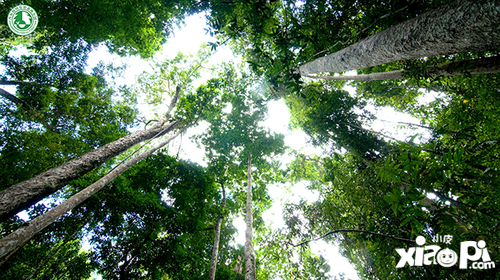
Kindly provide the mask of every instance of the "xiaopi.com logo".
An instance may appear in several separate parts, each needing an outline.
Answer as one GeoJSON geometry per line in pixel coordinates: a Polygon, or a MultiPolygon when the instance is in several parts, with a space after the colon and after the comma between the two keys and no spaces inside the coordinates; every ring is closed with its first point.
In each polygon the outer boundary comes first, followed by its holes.
{"type": "MultiPolygon", "coordinates": [[[[407,250],[400,248],[395,251],[402,257],[396,266],[396,268],[402,268],[407,264],[410,266],[414,266],[433,265],[438,264],[444,267],[452,267],[459,261],[459,269],[488,269],[495,268],[495,264],[490,257],[486,246],[486,242],[482,240],[478,241],[466,241],[460,243],[460,256],[455,251],[448,248],[442,248],[437,245],[432,245],[422,246],[427,242],[424,236],[418,236],[415,241],[416,241],[417,245],[424,247],[411,247],[407,250]]],[[[442,236],[437,235],[433,240],[436,243],[440,241],[447,244],[451,244],[452,236],[448,235],[442,236]]]]}

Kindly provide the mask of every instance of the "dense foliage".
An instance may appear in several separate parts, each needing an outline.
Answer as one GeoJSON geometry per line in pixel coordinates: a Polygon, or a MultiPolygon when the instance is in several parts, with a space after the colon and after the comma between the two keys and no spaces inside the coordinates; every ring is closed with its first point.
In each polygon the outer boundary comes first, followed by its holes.
{"type": "MultiPolygon", "coordinates": [[[[340,246],[340,253],[352,263],[361,279],[495,279],[497,269],[461,269],[430,265],[395,268],[400,259],[396,249],[415,247],[416,236],[424,236],[429,246],[437,236],[453,235],[448,247],[460,253],[460,242],[484,240],[492,261],[497,264],[500,254],[499,217],[500,197],[500,114],[500,74],[471,75],[468,68],[455,77],[430,77],[428,68],[439,64],[495,56],[498,50],[396,62],[358,70],[358,75],[404,69],[404,79],[379,81],[313,81],[299,76],[297,66],[337,51],[362,39],[450,2],[446,0],[424,1],[233,1],[27,1],[39,13],[40,23],[36,33],[26,37],[15,37],[4,24],[0,26],[1,55],[0,98],[0,191],[139,130],[145,130],[165,118],[187,126],[198,124],[205,129],[192,138],[205,150],[206,167],[179,158],[179,152],[163,149],[136,164],[91,198],[71,210],[12,253],[0,258],[0,279],[90,279],[94,273],[105,279],[207,279],[216,235],[221,235],[215,279],[245,279],[244,247],[233,242],[237,231],[232,222],[245,213],[247,175],[252,174],[254,247],[258,279],[333,279],[327,259],[312,252],[310,242],[317,239],[340,246]],[[219,41],[205,45],[195,57],[179,53],[173,59],[149,60],[154,70],[142,73],[130,86],[117,86],[114,81],[126,69],[102,64],[89,70],[87,60],[96,46],[104,43],[114,53],[150,58],[159,51],[176,24],[181,23],[185,16],[205,11],[209,33],[219,41]],[[312,145],[323,150],[321,155],[292,151],[285,145],[285,136],[263,127],[269,101],[282,100],[291,112],[290,128],[306,132],[312,145]],[[266,211],[281,198],[269,195],[268,186],[279,183],[285,193],[299,183],[320,195],[317,201],[286,204],[283,211],[285,226],[277,229],[265,224],[266,211]],[[414,117],[415,123],[398,123],[405,128],[426,130],[415,131],[405,140],[369,128],[377,116],[370,108],[391,108],[414,117]],[[227,63],[213,66],[210,73],[202,66],[223,41],[245,60],[244,66],[227,63]],[[32,52],[26,55],[13,55],[16,46],[28,47],[32,52]],[[215,231],[219,219],[222,225],[219,233],[215,231]],[[290,162],[282,164],[286,151],[290,162]]],[[[23,214],[32,220],[112,171],[121,160],[127,161],[138,147],[134,147],[73,181],[23,214]]],[[[16,216],[0,222],[0,234],[3,238],[29,223],[16,216]]],[[[0,7],[3,23],[9,10],[21,1],[3,1],[0,7]]]]}

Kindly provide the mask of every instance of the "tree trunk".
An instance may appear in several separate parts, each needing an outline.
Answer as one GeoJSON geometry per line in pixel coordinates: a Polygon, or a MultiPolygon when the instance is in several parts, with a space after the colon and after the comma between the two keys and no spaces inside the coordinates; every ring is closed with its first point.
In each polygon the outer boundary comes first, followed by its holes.
{"type": "Polygon", "coordinates": [[[47,196],[53,193],[63,187],[72,180],[76,179],[92,170],[113,157],[118,155],[127,150],[136,144],[149,139],[160,136],[172,130],[181,123],[178,121],[173,121],[165,126],[158,124],[149,129],[133,133],[97,149],[65,163],[59,166],[46,171],[30,179],[11,186],[0,192],[0,221],[6,219],[20,211],[25,209],[47,196]]]}
{"type": "Polygon", "coordinates": [[[252,200],[252,187],[251,154],[248,158],[247,183],[247,191],[246,214],[246,222],[245,245],[244,249],[245,261],[245,280],[256,280],[255,261],[255,256],[253,250],[252,242],[253,238],[253,223],[252,200]]]}
{"type": "MultiPolygon", "coordinates": [[[[479,74],[500,73],[500,56],[496,56],[494,57],[490,57],[478,59],[461,61],[459,62],[454,62],[446,64],[437,65],[424,70],[422,76],[426,78],[430,77],[451,76],[458,76],[466,74],[470,74],[474,75],[479,74]]],[[[341,76],[314,76],[306,75],[307,78],[329,80],[349,80],[364,81],[383,80],[402,79],[406,79],[410,77],[410,73],[403,70],[396,70],[392,71],[366,74],[341,76]]]]}
{"type": "Polygon", "coordinates": [[[500,6],[497,0],[476,0],[470,1],[458,0],[451,3],[375,34],[335,53],[317,59],[299,67],[300,75],[306,75],[324,72],[341,72],[360,69],[401,60],[414,59],[467,52],[493,51],[500,48],[500,6]]]}
{"type": "Polygon", "coordinates": [[[0,257],[5,255],[34,236],[39,232],[66,213],[93,195],[118,176],[138,162],[164,146],[174,138],[178,136],[183,131],[181,130],[173,136],[157,144],[152,148],[121,165],[97,181],[78,193],[69,198],[59,205],[29,222],[27,226],[18,229],[12,233],[0,240],[0,257]]]}
{"type": "MultiPolygon", "coordinates": [[[[164,117],[155,125],[149,129],[133,133],[85,154],[61,165],[48,170],[32,178],[9,187],[0,192],[0,221],[4,220],[36,203],[36,202],[64,187],[67,183],[84,175],[108,160],[118,155],[139,143],[146,140],[162,136],[176,128],[182,122],[178,121],[173,121],[164,126],[165,122],[170,119],[170,114],[179,99],[181,87],[177,86],[175,95],[172,100],[164,117]]],[[[18,99],[21,103],[23,101],[18,99]]]]}
{"type": "MultiPolygon", "coordinates": [[[[215,228],[215,236],[213,252],[212,256],[210,269],[209,274],[209,278],[210,280],[214,280],[216,278],[215,277],[218,255],[220,238],[222,221],[223,221],[223,214],[220,214],[220,215],[215,228]]],[[[224,211],[226,204],[226,198],[224,185],[225,184],[221,183],[223,196],[222,207],[222,211],[224,211]]]]}

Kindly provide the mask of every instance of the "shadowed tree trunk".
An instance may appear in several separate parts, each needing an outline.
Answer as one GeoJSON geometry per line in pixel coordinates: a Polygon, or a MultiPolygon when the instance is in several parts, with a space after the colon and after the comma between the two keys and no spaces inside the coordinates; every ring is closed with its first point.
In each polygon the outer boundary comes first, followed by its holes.
{"type": "Polygon", "coordinates": [[[40,200],[62,188],[71,181],[78,178],[99,166],[103,163],[127,150],[133,146],[148,139],[159,137],[175,129],[182,122],[178,121],[172,121],[165,125],[164,124],[168,118],[170,112],[174,106],[180,91],[179,86],[176,95],[170,104],[169,111],[164,119],[151,128],[133,133],[85,154],[75,159],[69,161],[59,166],[48,170],[30,179],[13,185],[0,192],[0,221],[4,220],[36,203],[40,200]]]}
{"type": "MultiPolygon", "coordinates": [[[[474,75],[479,74],[500,73],[500,56],[496,56],[492,57],[449,63],[447,64],[438,65],[425,69],[422,76],[427,77],[454,76],[458,76],[466,74],[472,74],[474,75]]],[[[314,76],[306,75],[307,78],[329,80],[349,80],[366,81],[381,80],[404,79],[410,78],[410,73],[403,70],[395,70],[393,71],[381,72],[366,74],[339,76],[314,76]]]]}
{"type": "Polygon", "coordinates": [[[157,144],[152,148],[122,164],[100,179],[83,190],[69,198],[54,208],[30,221],[27,226],[22,227],[0,240],[0,258],[2,257],[36,235],[39,232],[69,211],[83,202],[101,189],[129,168],[136,164],[138,162],[164,146],[181,133],[186,128],[183,128],[173,136],[157,144]]]}
{"type": "Polygon", "coordinates": [[[255,261],[255,256],[253,250],[252,242],[253,238],[253,223],[252,200],[252,175],[251,166],[252,168],[251,159],[251,154],[248,158],[247,183],[247,190],[246,213],[246,221],[245,244],[244,250],[245,260],[245,280],[256,280],[255,261]]]}
{"type": "Polygon", "coordinates": [[[478,0],[470,1],[458,0],[429,12],[380,32],[339,51],[300,66],[299,71],[302,76],[323,72],[341,72],[365,68],[401,60],[413,59],[468,52],[492,51],[500,48],[500,6],[496,0],[478,0]]]}
{"type": "MultiPolygon", "coordinates": [[[[216,269],[218,256],[219,246],[220,241],[221,227],[223,219],[223,214],[220,214],[220,215],[215,228],[215,236],[213,252],[212,256],[210,269],[209,274],[209,278],[210,280],[214,280],[215,278],[216,269]]],[[[224,185],[225,184],[221,183],[223,197],[222,206],[222,211],[224,211],[226,204],[226,198],[224,185]]]]}

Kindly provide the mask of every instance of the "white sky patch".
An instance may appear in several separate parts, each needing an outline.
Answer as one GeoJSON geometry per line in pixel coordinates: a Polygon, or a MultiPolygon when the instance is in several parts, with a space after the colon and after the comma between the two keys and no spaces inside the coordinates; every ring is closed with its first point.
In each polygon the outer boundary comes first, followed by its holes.
{"type": "Polygon", "coordinates": [[[339,246],[329,244],[322,240],[317,240],[319,241],[310,242],[311,249],[313,253],[322,255],[325,259],[329,260],[330,269],[329,276],[335,276],[342,272],[349,279],[355,280],[359,278],[356,271],[352,266],[347,259],[340,255],[339,250],[339,246]]]}
{"type": "Polygon", "coordinates": [[[383,108],[376,108],[369,104],[366,108],[367,109],[376,115],[377,119],[372,122],[369,126],[370,129],[374,131],[401,141],[410,141],[412,137],[416,135],[413,142],[418,143],[425,142],[431,137],[429,130],[418,126],[421,123],[418,119],[407,114],[396,111],[392,108],[387,107],[383,108]],[[416,125],[409,125],[414,124],[416,125]]]}
{"type": "Polygon", "coordinates": [[[191,140],[192,136],[200,134],[208,128],[209,124],[206,122],[202,122],[195,127],[187,130],[183,135],[176,138],[169,143],[169,151],[173,154],[177,155],[178,152],[180,158],[189,160],[198,164],[206,168],[207,164],[205,158],[205,151],[204,147],[198,147],[198,145],[191,140]]]}

